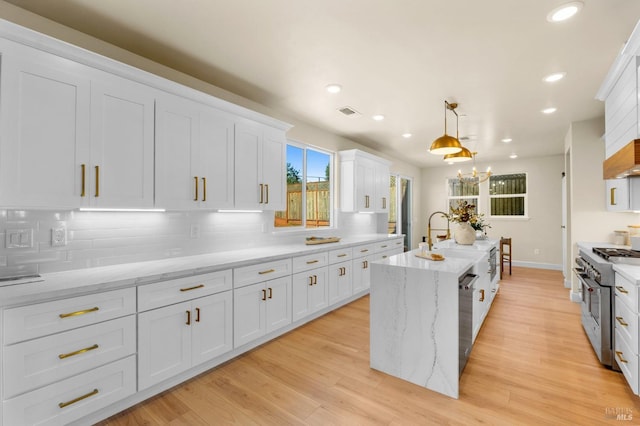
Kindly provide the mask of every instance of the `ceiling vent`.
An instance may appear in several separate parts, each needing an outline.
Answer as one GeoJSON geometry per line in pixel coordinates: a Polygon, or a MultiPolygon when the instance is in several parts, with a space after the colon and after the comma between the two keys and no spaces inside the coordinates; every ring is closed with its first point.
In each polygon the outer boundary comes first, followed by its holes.
{"type": "Polygon", "coordinates": [[[347,116],[358,115],[360,115],[361,114],[354,109],[348,106],[344,106],[346,107],[339,108],[338,111],[347,116]]]}

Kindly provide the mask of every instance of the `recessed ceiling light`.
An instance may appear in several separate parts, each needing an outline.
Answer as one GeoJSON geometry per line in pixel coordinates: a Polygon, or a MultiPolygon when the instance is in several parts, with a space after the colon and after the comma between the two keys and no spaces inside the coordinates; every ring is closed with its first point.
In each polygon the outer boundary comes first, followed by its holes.
{"type": "Polygon", "coordinates": [[[451,165],[456,164],[452,161],[448,161],[448,164],[451,165]]]}
{"type": "Polygon", "coordinates": [[[543,81],[550,83],[552,83],[558,81],[562,79],[566,76],[566,72],[556,72],[558,73],[553,73],[544,77],[543,81]]]}
{"type": "Polygon", "coordinates": [[[501,140],[503,143],[508,143],[512,142],[512,138],[505,138],[501,140]]]}
{"type": "Polygon", "coordinates": [[[549,107],[542,110],[541,112],[545,114],[551,114],[557,111],[557,108],[553,107],[549,107]]]}
{"type": "Polygon", "coordinates": [[[411,138],[412,136],[412,134],[410,133],[406,133],[402,134],[402,137],[407,138],[411,138]]]}
{"type": "Polygon", "coordinates": [[[337,84],[330,84],[326,86],[326,90],[330,93],[335,94],[340,92],[341,90],[341,86],[337,84]]]}
{"type": "Polygon", "coordinates": [[[547,20],[550,22],[559,22],[564,21],[572,17],[576,14],[582,9],[583,5],[583,1],[573,1],[560,6],[552,10],[547,16],[547,20]]]}
{"type": "Polygon", "coordinates": [[[380,114],[376,114],[378,115],[374,115],[373,114],[372,119],[376,121],[380,121],[384,120],[385,116],[380,114]]]}
{"type": "Polygon", "coordinates": [[[509,157],[509,158],[514,159],[518,157],[518,155],[514,153],[512,153],[509,157]]]}

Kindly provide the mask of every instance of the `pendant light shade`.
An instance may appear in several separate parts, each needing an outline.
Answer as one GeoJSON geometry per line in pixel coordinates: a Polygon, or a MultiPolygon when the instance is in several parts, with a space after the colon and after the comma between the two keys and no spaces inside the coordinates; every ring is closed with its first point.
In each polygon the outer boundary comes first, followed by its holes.
{"type": "Polygon", "coordinates": [[[471,151],[464,147],[462,147],[461,151],[458,152],[453,154],[448,154],[444,156],[444,160],[448,162],[463,162],[472,160],[473,158],[471,151]]]}
{"type": "Polygon", "coordinates": [[[460,152],[463,148],[457,137],[452,137],[447,134],[447,126],[446,113],[447,109],[453,110],[457,120],[458,116],[455,110],[458,104],[454,103],[450,104],[445,99],[445,117],[444,128],[445,130],[444,135],[436,139],[431,145],[429,149],[429,153],[436,155],[445,155],[454,154],[460,152]]]}

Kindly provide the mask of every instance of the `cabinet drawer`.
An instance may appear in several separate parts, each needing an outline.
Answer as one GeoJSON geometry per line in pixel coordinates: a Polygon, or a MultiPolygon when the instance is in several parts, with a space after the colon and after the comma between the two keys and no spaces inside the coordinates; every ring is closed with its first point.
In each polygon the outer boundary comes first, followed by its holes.
{"type": "Polygon", "coordinates": [[[396,240],[389,240],[381,242],[376,243],[376,252],[383,252],[391,250],[395,248],[402,247],[403,247],[403,240],[399,239],[394,239],[396,240]]]}
{"type": "Polygon", "coordinates": [[[366,256],[375,253],[377,248],[377,243],[372,243],[374,244],[369,244],[356,246],[352,248],[353,252],[353,258],[357,258],[366,256]]]}
{"type": "Polygon", "coordinates": [[[379,253],[378,252],[379,259],[385,259],[389,257],[394,255],[403,253],[404,251],[403,247],[392,247],[392,248],[379,253]]]}
{"type": "Polygon", "coordinates": [[[67,424],[135,393],[136,389],[135,356],[130,357],[114,362],[87,372],[36,390],[3,402],[3,417],[4,425],[31,425],[36,424],[59,425],[67,424]]]}
{"type": "Polygon", "coordinates": [[[353,255],[351,247],[347,248],[332,250],[329,253],[329,263],[332,264],[346,261],[351,259],[353,255]]]}
{"type": "Polygon", "coordinates": [[[633,390],[634,394],[638,394],[638,383],[639,379],[638,374],[638,356],[634,354],[624,338],[617,329],[615,335],[615,347],[614,356],[627,381],[633,390]]]}
{"type": "Polygon", "coordinates": [[[637,286],[619,274],[615,274],[615,296],[620,298],[615,301],[617,302],[621,300],[634,312],[638,312],[638,297],[637,286]]]}
{"type": "MultiPolygon", "coordinates": [[[[638,315],[631,311],[629,307],[625,303],[616,303],[615,308],[615,329],[622,335],[623,335],[634,354],[638,355],[638,315]]],[[[619,302],[619,300],[615,301],[619,302]]]]}
{"type": "Polygon", "coordinates": [[[4,349],[3,365],[4,399],[11,397],[100,366],[135,353],[136,349],[136,323],[134,315],[125,317],[9,346],[4,349]]]}
{"type": "Polygon", "coordinates": [[[234,269],[234,288],[242,287],[247,285],[290,275],[292,270],[292,262],[290,258],[280,260],[262,263],[234,269]]]}
{"type": "Polygon", "coordinates": [[[311,255],[307,255],[293,258],[292,265],[293,263],[293,274],[300,272],[324,266],[328,264],[328,252],[322,252],[320,253],[316,253],[311,255]]]}
{"type": "Polygon", "coordinates": [[[232,270],[225,270],[216,272],[187,277],[160,282],[152,284],[143,285],[138,287],[138,311],[141,312],[172,304],[178,303],[200,297],[217,293],[232,289],[232,270]]]}
{"type": "Polygon", "coordinates": [[[136,313],[136,293],[135,288],[123,289],[42,303],[4,310],[3,315],[4,344],[10,344],[76,328],[136,313]]]}

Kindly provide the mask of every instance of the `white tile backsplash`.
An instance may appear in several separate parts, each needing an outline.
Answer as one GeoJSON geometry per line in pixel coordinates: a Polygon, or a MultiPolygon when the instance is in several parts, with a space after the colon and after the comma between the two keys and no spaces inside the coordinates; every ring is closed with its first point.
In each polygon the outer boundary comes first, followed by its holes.
{"type": "Polygon", "coordinates": [[[251,213],[224,213],[204,211],[174,212],[100,212],[21,210],[0,210],[0,277],[37,272],[44,273],[152,260],[300,241],[310,235],[326,236],[330,235],[343,236],[365,234],[373,234],[386,227],[386,223],[378,227],[378,221],[386,221],[386,215],[336,213],[338,228],[332,229],[290,232],[273,229],[273,212],[251,213]],[[34,247],[26,249],[7,249],[4,244],[5,231],[12,228],[33,228],[34,247]],[[67,246],[51,247],[51,228],[64,225],[67,231],[67,246]],[[194,225],[198,227],[198,236],[194,238],[191,231],[194,225]]]}

